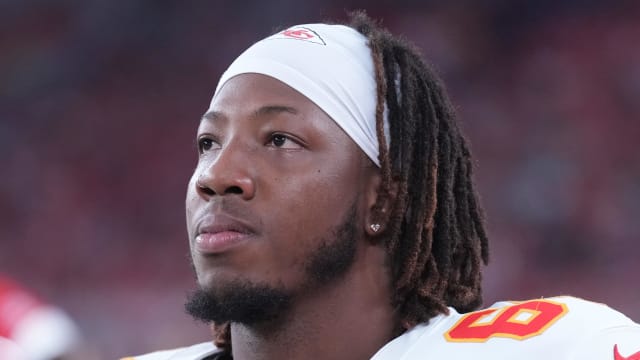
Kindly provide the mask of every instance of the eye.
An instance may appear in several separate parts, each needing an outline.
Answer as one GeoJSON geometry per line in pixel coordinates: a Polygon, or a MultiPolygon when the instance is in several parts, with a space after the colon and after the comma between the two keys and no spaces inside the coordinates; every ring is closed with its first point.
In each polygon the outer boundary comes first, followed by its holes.
{"type": "Polygon", "coordinates": [[[197,144],[199,153],[202,154],[205,152],[209,151],[217,147],[217,144],[213,139],[204,137],[199,139],[198,138],[197,144]]]}
{"type": "Polygon", "coordinates": [[[301,145],[290,137],[286,135],[279,133],[273,133],[268,141],[268,145],[278,148],[287,149],[297,149],[301,148],[301,145]]]}

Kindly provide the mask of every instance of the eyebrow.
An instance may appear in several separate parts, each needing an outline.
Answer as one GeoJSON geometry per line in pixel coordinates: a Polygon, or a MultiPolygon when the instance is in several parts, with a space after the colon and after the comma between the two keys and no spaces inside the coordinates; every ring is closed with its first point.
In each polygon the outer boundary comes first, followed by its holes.
{"type": "MultiPolygon", "coordinates": [[[[257,118],[268,115],[272,115],[282,113],[289,113],[295,115],[299,114],[298,110],[292,107],[283,105],[268,105],[260,107],[251,114],[251,118],[257,118]]],[[[206,120],[214,122],[221,119],[225,119],[226,115],[219,111],[208,111],[202,116],[202,120],[206,120]]]]}

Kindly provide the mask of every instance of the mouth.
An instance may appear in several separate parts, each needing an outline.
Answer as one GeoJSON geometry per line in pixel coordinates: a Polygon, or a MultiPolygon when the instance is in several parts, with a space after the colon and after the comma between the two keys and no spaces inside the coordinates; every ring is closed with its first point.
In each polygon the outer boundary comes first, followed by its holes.
{"type": "Polygon", "coordinates": [[[224,215],[210,215],[203,218],[197,226],[197,233],[194,244],[194,250],[203,255],[214,255],[226,252],[244,243],[254,236],[255,232],[247,225],[242,222],[224,215]]]}

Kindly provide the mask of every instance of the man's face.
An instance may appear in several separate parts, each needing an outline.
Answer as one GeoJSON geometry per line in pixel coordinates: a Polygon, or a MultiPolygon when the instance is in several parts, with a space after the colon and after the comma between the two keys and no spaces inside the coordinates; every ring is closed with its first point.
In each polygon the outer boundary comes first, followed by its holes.
{"type": "Polygon", "coordinates": [[[332,119],[307,98],[278,80],[260,74],[243,74],[230,79],[215,97],[212,107],[202,120],[197,133],[199,161],[189,184],[186,201],[187,224],[192,258],[200,287],[207,292],[216,293],[235,284],[250,284],[260,288],[281,289],[295,297],[321,282],[331,281],[332,274],[344,273],[347,269],[330,269],[338,265],[330,262],[337,257],[349,257],[341,260],[354,262],[354,254],[345,254],[345,240],[355,244],[363,236],[363,214],[372,203],[363,193],[372,185],[372,176],[378,172],[357,146],[332,119]],[[318,275],[314,282],[315,270],[329,273],[318,275]]]}

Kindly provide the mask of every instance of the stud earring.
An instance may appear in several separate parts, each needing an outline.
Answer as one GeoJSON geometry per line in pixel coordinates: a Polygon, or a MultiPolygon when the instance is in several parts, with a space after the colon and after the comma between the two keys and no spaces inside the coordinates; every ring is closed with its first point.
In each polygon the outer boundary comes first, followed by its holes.
{"type": "Polygon", "coordinates": [[[370,227],[373,232],[378,232],[381,226],[382,225],[375,223],[377,224],[371,224],[370,227]]]}

